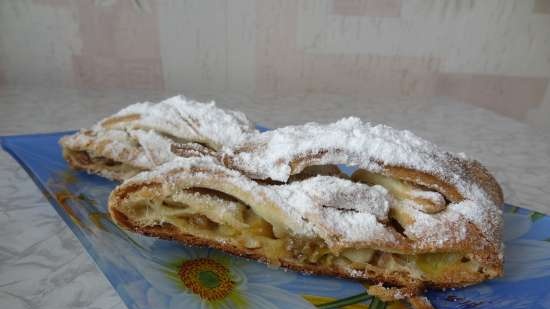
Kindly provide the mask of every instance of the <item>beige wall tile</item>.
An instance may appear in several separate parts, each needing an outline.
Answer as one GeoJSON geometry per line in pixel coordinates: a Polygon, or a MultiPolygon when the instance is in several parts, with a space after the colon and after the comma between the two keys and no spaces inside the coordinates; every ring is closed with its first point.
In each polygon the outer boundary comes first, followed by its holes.
{"type": "Polygon", "coordinates": [[[67,86],[74,86],[74,80],[71,60],[72,52],[80,50],[80,39],[78,33],[77,21],[71,11],[71,6],[69,2],[58,1],[58,6],[48,6],[49,2],[37,4],[30,1],[0,1],[0,63],[3,69],[6,82],[13,83],[67,86]]]}
{"type": "Polygon", "coordinates": [[[401,0],[332,0],[333,3],[332,8],[332,13],[336,15],[351,16],[361,16],[384,17],[399,17],[401,10],[401,0]]]}
{"type": "Polygon", "coordinates": [[[73,55],[73,68],[75,72],[76,84],[81,87],[110,88],[130,88],[163,89],[163,77],[158,36],[158,20],[156,7],[137,7],[128,1],[116,1],[103,5],[88,1],[77,1],[76,12],[82,46],[80,52],[73,55]]]}
{"type": "Polygon", "coordinates": [[[158,58],[138,58],[134,59],[115,56],[108,57],[92,55],[73,55],[73,66],[76,78],[76,82],[79,87],[100,89],[105,88],[149,89],[163,89],[163,78],[160,64],[158,58]]]}
{"type": "Polygon", "coordinates": [[[547,29],[550,29],[550,15],[537,15],[532,12],[534,4],[533,0],[487,0],[457,1],[443,0],[439,1],[410,0],[403,1],[400,18],[381,18],[369,16],[340,16],[332,14],[332,3],[328,1],[318,1],[314,4],[296,5],[296,43],[299,48],[309,53],[322,54],[364,54],[391,55],[415,57],[434,57],[442,60],[442,70],[447,72],[546,77],[550,71],[550,41],[547,29]]]}
{"type": "MultiPolygon", "coordinates": [[[[1,57],[0,58],[0,86],[4,85],[8,82],[7,81],[5,76],[7,68],[6,67],[2,62],[6,60],[1,57]]],[[[0,55],[2,55],[2,51],[1,50],[2,46],[0,44],[0,55]]]]}
{"type": "Polygon", "coordinates": [[[548,84],[549,78],[531,77],[500,76],[496,75],[478,75],[454,73],[456,74],[443,73],[439,75],[437,86],[437,95],[441,95],[453,97],[478,106],[495,111],[500,114],[520,120],[524,120],[529,110],[540,106],[543,100],[548,84]]]}
{"type": "Polygon", "coordinates": [[[303,66],[299,52],[296,48],[296,32],[297,10],[298,4],[294,1],[261,1],[256,4],[256,16],[258,23],[256,30],[256,59],[255,70],[256,92],[265,93],[298,92],[301,87],[293,82],[300,80],[302,76],[303,66]]]}
{"type": "Polygon", "coordinates": [[[527,122],[538,127],[547,129],[547,132],[550,132],[550,86],[547,86],[544,98],[541,104],[532,108],[527,112],[527,116],[526,118],[527,122]]]}
{"type": "Polygon", "coordinates": [[[174,0],[158,2],[159,13],[162,17],[159,22],[163,67],[167,88],[182,91],[210,92],[215,90],[236,91],[250,93],[254,93],[255,39],[256,29],[255,0],[244,0],[230,1],[226,0],[206,1],[178,1],[174,0]]]}
{"type": "Polygon", "coordinates": [[[257,32],[257,56],[256,60],[257,92],[264,94],[307,93],[315,92],[330,93],[338,93],[354,95],[389,96],[425,96],[433,94],[436,77],[435,72],[439,69],[440,61],[432,57],[416,57],[366,54],[323,54],[309,53],[297,44],[297,33],[296,28],[300,10],[315,10],[319,8],[304,8],[294,1],[280,1],[278,2],[262,2],[257,5],[257,15],[260,22],[257,32]],[[281,14],[272,14],[277,10],[281,14]]]}
{"type": "Polygon", "coordinates": [[[535,3],[533,12],[539,14],[550,14],[550,1],[548,0],[535,0],[535,3]]]}

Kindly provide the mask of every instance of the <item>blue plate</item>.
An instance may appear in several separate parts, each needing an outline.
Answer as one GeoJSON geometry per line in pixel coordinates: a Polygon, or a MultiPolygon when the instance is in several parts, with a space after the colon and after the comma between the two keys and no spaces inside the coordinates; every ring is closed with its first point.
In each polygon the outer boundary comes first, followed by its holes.
{"type": "MultiPolygon", "coordinates": [[[[58,141],[60,137],[71,132],[2,137],[1,146],[16,159],[28,173],[100,268],[129,308],[186,308],[312,308],[316,305],[325,304],[324,308],[337,308],[347,304],[347,308],[367,308],[365,287],[357,282],[324,277],[303,275],[298,273],[269,268],[262,264],[244,259],[227,255],[215,250],[182,246],[175,243],[142,236],[124,231],[112,223],[106,210],[108,195],[118,183],[69,169],[62,157],[58,141]],[[185,267],[189,274],[192,269],[197,276],[179,276],[179,270],[185,267]]],[[[428,296],[436,308],[550,308],[550,218],[538,213],[506,204],[505,211],[505,277],[463,289],[429,292],[428,296]]],[[[392,304],[388,308],[404,308],[397,304],[392,304]]]]}

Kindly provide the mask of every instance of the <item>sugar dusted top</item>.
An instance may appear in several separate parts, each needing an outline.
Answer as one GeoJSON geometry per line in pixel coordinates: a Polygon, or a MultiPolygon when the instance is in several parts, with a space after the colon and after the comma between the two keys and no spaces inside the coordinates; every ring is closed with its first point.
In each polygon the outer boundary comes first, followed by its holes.
{"type": "MultiPolygon", "coordinates": [[[[253,178],[287,181],[290,175],[298,173],[304,168],[311,165],[336,164],[345,164],[377,173],[383,172],[386,167],[404,168],[432,176],[455,189],[461,196],[455,202],[470,201],[476,207],[453,207],[446,211],[458,211],[462,217],[470,219],[489,240],[499,241],[498,230],[502,223],[499,194],[500,189],[494,180],[478,162],[466,159],[464,155],[455,155],[446,151],[406,130],[397,130],[385,125],[373,125],[351,116],[331,124],[308,123],[300,126],[290,126],[258,134],[237,147],[224,149],[223,161],[230,166],[242,171],[253,178]]],[[[430,194],[419,192],[423,195],[430,194]]]]}
{"type": "Polygon", "coordinates": [[[235,111],[225,111],[217,107],[214,102],[206,103],[200,103],[181,96],[176,96],[157,103],[138,103],[128,106],[117,113],[101,121],[98,125],[104,128],[130,128],[151,129],[184,141],[194,141],[204,143],[215,149],[219,148],[223,145],[231,146],[243,141],[247,135],[256,132],[253,125],[243,113],[235,111]]]}
{"type": "Polygon", "coordinates": [[[235,155],[234,160],[240,163],[248,162],[250,173],[256,173],[261,178],[269,178],[280,181],[286,181],[291,173],[290,162],[301,156],[334,150],[333,155],[317,163],[342,163],[362,167],[367,165],[373,168],[380,162],[392,165],[409,167],[420,170],[442,170],[437,161],[441,161],[447,158],[448,154],[442,151],[435,145],[415,135],[409,131],[397,130],[385,125],[372,125],[354,117],[349,117],[333,123],[324,125],[313,122],[302,125],[285,127],[261,133],[245,143],[241,148],[237,146],[233,152],[235,155]]]}

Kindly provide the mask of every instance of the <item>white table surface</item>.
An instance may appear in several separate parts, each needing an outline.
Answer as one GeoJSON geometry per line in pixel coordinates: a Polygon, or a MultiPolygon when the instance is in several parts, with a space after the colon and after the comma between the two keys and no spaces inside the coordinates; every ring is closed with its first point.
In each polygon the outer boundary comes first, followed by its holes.
{"type": "MultiPolygon", "coordinates": [[[[322,95],[278,98],[256,98],[244,95],[214,94],[193,94],[193,98],[200,100],[215,99],[220,107],[241,110],[258,123],[270,127],[274,127],[311,121],[326,122],[350,115],[400,128],[409,129],[451,151],[463,152],[480,161],[494,174],[504,190],[506,202],[512,204],[550,214],[550,136],[521,123],[472,106],[446,98],[422,99],[361,99],[332,95],[322,95]]],[[[75,237],[20,166],[6,152],[0,152],[0,308],[12,309],[25,308],[126,308],[121,300],[75,237]]],[[[177,93],[128,90],[111,90],[107,91],[5,86],[0,89],[0,135],[52,132],[85,127],[129,104],[140,101],[156,101],[177,93]]]]}

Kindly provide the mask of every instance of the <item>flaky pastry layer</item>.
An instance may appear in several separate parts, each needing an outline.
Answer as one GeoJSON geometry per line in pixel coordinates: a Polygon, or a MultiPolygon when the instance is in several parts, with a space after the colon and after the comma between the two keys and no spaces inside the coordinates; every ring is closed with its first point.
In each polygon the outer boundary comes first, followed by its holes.
{"type": "Polygon", "coordinates": [[[438,202],[437,194],[414,187],[408,191],[387,184],[398,179],[377,179],[378,174],[370,177],[370,185],[332,176],[305,177],[288,184],[267,185],[258,183],[233,170],[229,169],[212,157],[177,159],[160,167],[154,171],[141,173],[113,190],[109,200],[109,210],[116,223],[130,230],[147,235],[176,240],[186,244],[210,246],[227,252],[252,258],[271,264],[306,272],[360,279],[405,287],[416,292],[425,287],[458,287],[476,283],[500,275],[502,271],[502,258],[499,243],[488,242],[477,227],[451,206],[432,214],[414,202],[407,194],[438,202]],[[443,236],[436,234],[432,230],[438,230],[443,236]]]}

